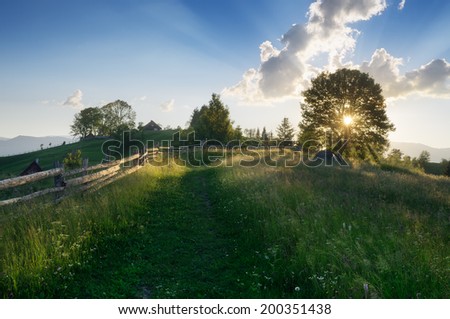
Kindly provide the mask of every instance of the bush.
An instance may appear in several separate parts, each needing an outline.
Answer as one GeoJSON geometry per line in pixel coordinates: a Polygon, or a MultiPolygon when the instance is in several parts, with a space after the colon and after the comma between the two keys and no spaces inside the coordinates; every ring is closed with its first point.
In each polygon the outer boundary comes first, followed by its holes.
{"type": "Polygon", "coordinates": [[[78,150],[67,153],[67,154],[63,161],[65,169],[73,169],[81,167],[82,165],[81,151],[78,148],[78,150]]]}

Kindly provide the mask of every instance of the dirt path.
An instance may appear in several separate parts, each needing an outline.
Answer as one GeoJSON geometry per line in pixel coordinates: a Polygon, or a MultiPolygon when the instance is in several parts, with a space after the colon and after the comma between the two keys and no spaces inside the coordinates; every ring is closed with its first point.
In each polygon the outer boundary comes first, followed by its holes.
{"type": "Polygon", "coordinates": [[[209,179],[213,178],[206,170],[197,169],[179,178],[172,178],[161,181],[162,188],[152,192],[147,204],[148,209],[139,216],[136,225],[132,225],[127,233],[115,238],[106,238],[98,248],[96,257],[89,268],[78,274],[76,288],[68,288],[67,292],[68,296],[99,298],[226,298],[234,297],[238,298],[241,294],[236,279],[241,269],[236,257],[236,241],[229,237],[220,217],[215,215],[214,203],[210,196],[211,188],[209,179]]]}

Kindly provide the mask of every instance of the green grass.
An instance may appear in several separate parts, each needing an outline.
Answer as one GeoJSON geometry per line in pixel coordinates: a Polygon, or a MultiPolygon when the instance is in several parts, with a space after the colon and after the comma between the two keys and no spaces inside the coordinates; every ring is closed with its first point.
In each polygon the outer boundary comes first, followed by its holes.
{"type": "Polygon", "coordinates": [[[36,159],[39,158],[39,164],[43,170],[47,170],[53,168],[53,164],[56,160],[61,162],[65,158],[66,154],[74,150],[80,149],[84,158],[88,158],[92,164],[99,163],[102,159],[101,146],[104,140],[89,140],[50,148],[29,153],[5,157],[0,157],[0,178],[14,177],[21,173],[24,169],[36,159]]]}
{"type": "MultiPolygon", "coordinates": [[[[68,153],[74,150],[80,149],[82,153],[82,158],[89,158],[89,165],[94,165],[100,163],[104,157],[102,153],[102,144],[107,140],[103,139],[94,139],[50,148],[33,152],[17,155],[4,157],[0,157],[0,179],[14,177],[21,173],[24,169],[36,159],[39,158],[39,164],[43,170],[47,170],[53,168],[53,164],[56,160],[62,162],[68,153]]],[[[152,140],[158,142],[165,140],[170,140],[175,131],[171,130],[166,130],[164,131],[154,131],[144,132],[142,136],[139,132],[137,138],[144,140],[152,140]]]]}
{"type": "Polygon", "coordinates": [[[150,140],[158,142],[170,140],[172,140],[173,136],[177,131],[178,130],[162,130],[160,131],[144,131],[143,136],[139,133],[137,133],[137,135],[140,139],[145,141],[150,140]]]}
{"type": "Polygon", "coordinates": [[[37,201],[0,210],[0,234],[2,243],[0,288],[3,297],[80,298],[364,298],[364,284],[369,284],[369,298],[450,298],[449,249],[450,179],[417,174],[405,174],[366,167],[349,169],[296,167],[291,169],[261,166],[249,167],[186,168],[173,165],[169,167],[147,167],[95,193],[75,196],[58,205],[37,201]]]}
{"type": "Polygon", "coordinates": [[[260,287],[259,296],[290,297],[297,286],[299,297],[319,297],[360,298],[364,296],[363,285],[368,283],[371,297],[394,298],[413,298],[417,297],[442,298],[449,296],[449,239],[450,185],[449,179],[381,172],[377,170],[306,169],[301,167],[297,169],[272,168],[219,170],[216,181],[219,185],[218,206],[230,215],[230,220],[248,225],[242,228],[243,235],[240,240],[245,250],[258,260],[259,270],[253,276],[260,279],[255,284],[260,287]]]}

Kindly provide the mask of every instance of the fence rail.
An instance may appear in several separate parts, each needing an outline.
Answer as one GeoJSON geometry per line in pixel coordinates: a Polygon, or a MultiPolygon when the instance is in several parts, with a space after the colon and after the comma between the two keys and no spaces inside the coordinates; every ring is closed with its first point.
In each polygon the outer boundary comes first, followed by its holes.
{"type": "Polygon", "coordinates": [[[56,168],[50,170],[44,171],[29,175],[12,178],[0,181],[0,190],[15,187],[29,183],[41,180],[50,177],[59,175],[63,172],[63,168],[56,168]]]}
{"type": "Polygon", "coordinates": [[[53,193],[58,194],[57,201],[78,191],[97,190],[105,186],[122,177],[137,171],[144,166],[146,162],[159,152],[159,148],[154,148],[143,151],[143,153],[139,153],[112,162],[104,163],[66,171],[63,167],[56,168],[24,176],[0,180],[0,190],[3,190],[39,181],[50,177],[54,177],[54,185],[53,187],[37,191],[27,195],[0,201],[0,207],[3,206],[30,200],[37,197],[53,193]],[[65,178],[72,177],[69,179],[65,178]]]}

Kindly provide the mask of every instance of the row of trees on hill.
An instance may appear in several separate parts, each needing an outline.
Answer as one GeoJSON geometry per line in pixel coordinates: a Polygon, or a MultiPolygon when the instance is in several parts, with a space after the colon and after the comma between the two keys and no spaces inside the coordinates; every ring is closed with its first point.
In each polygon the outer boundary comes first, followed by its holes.
{"type": "Polygon", "coordinates": [[[388,164],[403,168],[416,168],[438,175],[442,174],[450,177],[450,160],[442,159],[440,164],[436,163],[430,163],[431,156],[429,152],[425,150],[420,153],[418,157],[413,157],[406,155],[399,149],[392,149],[386,157],[384,161],[388,164]]]}
{"type": "Polygon", "coordinates": [[[276,131],[277,135],[275,137],[272,131],[267,132],[266,127],[263,127],[262,131],[260,131],[259,127],[250,129],[244,129],[243,133],[245,137],[252,139],[261,140],[273,140],[276,138],[279,140],[287,140],[294,141],[294,128],[290,123],[288,118],[283,118],[282,123],[278,126],[276,131]]]}
{"type": "Polygon", "coordinates": [[[427,151],[422,151],[418,157],[411,158],[410,156],[406,155],[399,149],[392,149],[386,158],[386,161],[391,164],[397,165],[399,164],[406,167],[425,168],[426,164],[430,162],[431,154],[427,151]]]}
{"type": "MultiPolygon", "coordinates": [[[[386,106],[381,87],[367,73],[363,73],[357,70],[341,69],[333,73],[323,72],[311,81],[311,87],[303,92],[304,101],[301,105],[302,120],[299,125],[300,131],[298,142],[307,146],[309,141],[314,144],[315,148],[337,149],[345,155],[362,159],[372,158],[377,159],[384,153],[388,145],[387,134],[394,130],[394,126],[389,120],[386,113],[386,106]]],[[[233,128],[229,113],[228,107],[222,103],[219,95],[213,94],[209,104],[194,110],[190,123],[190,129],[195,131],[198,137],[218,140],[224,142],[234,139],[240,139],[243,135],[240,128],[233,128]]],[[[277,137],[279,141],[294,141],[294,130],[288,118],[284,118],[277,128],[277,137]]],[[[268,139],[269,135],[264,128],[262,133],[253,129],[244,131],[248,137],[264,140],[268,139]]]]}
{"type": "Polygon", "coordinates": [[[91,135],[98,136],[110,136],[118,132],[134,129],[135,125],[136,113],[128,103],[120,100],[116,100],[101,107],[89,107],[82,110],[77,114],[75,116],[73,124],[71,126],[71,131],[73,135],[84,138],[91,135]]]}
{"type": "MultiPolygon", "coordinates": [[[[313,141],[315,148],[338,148],[345,155],[362,159],[377,158],[384,153],[388,145],[387,133],[394,130],[394,126],[389,120],[386,114],[386,106],[381,87],[367,73],[363,73],[357,70],[341,69],[333,73],[323,72],[311,81],[311,87],[302,93],[304,100],[301,104],[302,120],[299,125],[300,131],[298,142],[305,146],[309,141],[313,141]]],[[[124,101],[118,100],[101,107],[92,107],[84,109],[76,115],[71,129],[73,134],[83,137],[90,135],[109,135],[134,128],[136,115],[131,106],[124,101]]],[[[232,140],[239,140],[243,138],[243,132],[239,126],[233,127],[228,107],[221,100],[219,94],[212,94],[211,100],[206,104],[194,110],[191,117],[188,131],[194,131],[197,138],[202,139],[215,140],[225,143],[232,140]]],[[[278,127],[276,133],[279,141],[294,141],[294,130],[288,118],[284,118],[278,127]]],[[[265,140],[272,139],[273,135],[264,128],[262,132],[251,130],[245,130],[247,137],[265,140]]]]}
{"type": "MultiPolygon", "coordinates": [[[[194,110],[191,117],[189,129],[195,132],[197,138],[201,139],[216,140],[222,143],[226,143],[232,140],[241,140],[244,136],[248,138],[264,141],[268,141],[274,139],[272,132],[267,132],[264,126],[261,133],[259,129],[248,129],[243,132],[238,125],[235,129],[233,126],[233,122],[230,118],[229,113],[229,108],[221,100],[219,94],[212,94],[212,97],[208,104],[194,110]]],[[[284,118],[282,122],[277,128],[277,139],[281,141],[293,141],[294,137],[294,130],[288,118],[284,118]]]]}

